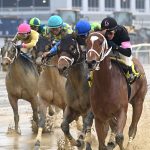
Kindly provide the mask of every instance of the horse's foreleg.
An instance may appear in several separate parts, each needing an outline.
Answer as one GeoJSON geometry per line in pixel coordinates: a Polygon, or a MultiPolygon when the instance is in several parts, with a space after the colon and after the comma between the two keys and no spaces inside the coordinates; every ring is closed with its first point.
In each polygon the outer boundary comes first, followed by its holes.
{"type": "Polygon", "coordinates": [[[49,115],[52,116],[53,116],[55,112],[54,111],[52,106],[50,104],[49,106],[49,115]]]}
{"type": "Polygon", "coordinates": [[[139,101],[136,101],[132,103],[133,110],[132,119],[132,120],[131,124],[129,128],[129,133],[128,134],[129,136],[128,147],[132,141],[135,137],[137,130],[137,125],[141,115],[143,108],[143,101],[137,102],[139,101]]]}
{"type": "Polygon", "coordinates": [[[80,142],[75,140],[70,133],[70,130],[69,125],[75,118],[75,114],[71,108],[67,106],[66,106],[63,117],[63,121],[61,125],[61,128],[65,135],[69,140],[72,146],[75,146],[80,147],[81,145],[81,143],[80,142]]]}
{"type": "Polygon", "coordinates": [[[123,132],[126,122],[127,116],[127,110],[122,109],[120,112],[119,116],[118,114],[117,123],[117,133],[115,139],[116,137],[116,142],[119,146],[120,150],[124,150],[123,143],[124,139],[123,132]]]}
{"type": "Polygon", "coordinates": [[[33,98],[31,102],[31,106],[33,111],[33,119],[36,123],[38,126],[38,104],[37,106],[38,97],[34,97],[36,98],[33,98]]]}
{"type": "Polygon", "coordinates": [[[37,150],[40,146],[42,136],[42,132],[45,125],[46,116],[47,108],[47,104],[43,101],[40,100],[39,107],[39,116],[40,116],[39,120],[39,124],[38,133],[36,137],[35,149],[36,148],[37,150]]]}
{"type": "Polygon", "coordinates": [[[20,135],[20,132],[18,128],[19,119],[18,108],[18,99],[17,98],[10,95],[8,95],[9,101],[12,107],[14,115],[15,129],[16,133],[19,133],[20,135]]]}
{"type": "Polygon", "coordinates": [[[91,129],[93,122],[94,116],[92,112],[90,111],[89,111],[84,119],[83,124],[83,131],[85,134],[86,149],[89,150],[93,149],[91,147],[92,140],[91,137],[91,129]]]}
{"type": "Polygon", "coordinates": [[[109,124],[111,129],[111,132],[110,137],[108,143],[108,147],[113,148],[115,148],[116,144],[115,138],[117,130],[117,122],[116,118],[111,118],[113,119],[109,120],[109,124]]]}
{"type": "Polygon", "coordinates": [[[99,144],[99,150],[107,150],[107,147],[105,145],[105,141],[108,131],[108,123],[107,122],[103,122],[96,118],[95,119],[95,126],[98,138],[99,144]]]}

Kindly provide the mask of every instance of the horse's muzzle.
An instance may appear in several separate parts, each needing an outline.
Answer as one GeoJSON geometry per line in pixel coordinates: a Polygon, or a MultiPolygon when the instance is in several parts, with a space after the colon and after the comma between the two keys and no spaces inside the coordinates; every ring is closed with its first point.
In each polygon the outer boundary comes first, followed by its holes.
{"type": "Polygon", "coordinates": [[[63,77],[67,77],[67,73],[68,75],[67,71],[67,67],[66,66],[62,68],[58,68],[60,75],[65,76],[63,77]]]}
{"type": "Polygon", "coordinates": [[[87,63],[89,69],[93,69],[94,68],[96,64],[96,60],[86,61],[88,60],[84,61],[87,63]]]}

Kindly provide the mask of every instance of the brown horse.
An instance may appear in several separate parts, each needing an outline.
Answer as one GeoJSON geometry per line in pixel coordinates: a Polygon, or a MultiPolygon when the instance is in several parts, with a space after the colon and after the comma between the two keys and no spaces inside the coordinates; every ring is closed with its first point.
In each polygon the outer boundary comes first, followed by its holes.
{"type": "Polygon", "coordinates": [[[38,122],[37,105],[37,90],[38,92],[37,85],[39,75],[35,66],[30,58],[24,54],[20,53],[20,52],[16,47],[11,41],[7,41],[4,46],[1,50],[2,58],[2,64],[1,62],[4,71],[7,71],[8,68],[8,70],[5,81],[8,94],[9,101],[12,107],[14,113],[15,129],[15,130],[18,134],[18,124],[19,120],[18,107],[18,99],[22,99],[26,100],[31,103],[31,105],[33,112],[33,119],[36,123],[38,122]]]}
{"type": "Polygon", "coordinates": [[[138,60],[134,58],[133,61],[136,67],[142,76],[134,82],[131,86],[131,95],[129,101],[128,100],[128,90],[126,80],[122,73],[117,65],[113,63],[108,55],[111,49],[108,49],[107,42],[104,36],[99,32],[92,32],[88,37],[86,42],[87,46],[87,55],[86,59],[89,67],[89,69],[93,70],[93,81],[92,86],[90,91],[91,99],[91,104],[95,119],[95,124],[98,137],[99,145],[99,150],[106,150],[108,147],[105,146],[105,139],[107,135],[107,131],[106,128],[108,125],[109,120],[115,118],[116,122],[116,137],[115,135],[116,142],[119,146],[121,150],[124,150],[123,143],[123,138],[124,140],[123,132],[126,122],[127,117],[128,101],[132,104],[133,110],[132,122],[129,129],[129,140],[128,145],[135,137],[137,129],[137,125],[141,115],[143,106],[143,102],[147,91],[147,82],[144,71],[142,66],[138,60]]]}
{"type": "MultiPolygon", "coordinates": [[[[56,106],[60,108],[64,111],[66,106],[66,98],[67,100],[65,86],[66,82],[66,78],[65,78],[59,74],[58,67],[57,69],[58,56],[54,56],[46,61],[43,67],[43,69],[40,75],[38,83],[38,91],[39,105],[40,111],[39,126],[38,133],[36,139],[35,145],[35,149],[39,149],[41,144],[42,132],[44,127],[46,116],[47,107],[51,105],[52,105],[56,106]]],[[[78,117],[76,120],[77,128],[80,129],[80,122],[78,122],[78,117]]]]}
{"type": "MultiPolygon", "coordinates": [[[[93,115],[90,108],[91,108],[90,105],[89,88],[87,80],[88,69],[86,63],[85,65],[83,54],[76,40],[73,35],[66,35],[61,41],[59,49],[60,49],[60,56],[58,62],[58,68],[60,72],[60,73],[67,77],[66,85],[67,97],[66,101],[67,105],[64,112],[63,123],[62,121],[61,127],[65,135],[69,140],[73,146],[81,147],[80,138],[84,138],[81,136],[79,136],[79,140],[75,141],[75,140],[72,136],[69,130],[69,125],[70,123],[81,115],[83,118],[83,133],[89,132],[88,136],[89,134],[90,136],[90,130],[92,125],[93,119],[93,115]]],[[[90,143],[91,143],[90,139],[88,139],[86,145],[86,149],[91,149],[90,143]]]]}

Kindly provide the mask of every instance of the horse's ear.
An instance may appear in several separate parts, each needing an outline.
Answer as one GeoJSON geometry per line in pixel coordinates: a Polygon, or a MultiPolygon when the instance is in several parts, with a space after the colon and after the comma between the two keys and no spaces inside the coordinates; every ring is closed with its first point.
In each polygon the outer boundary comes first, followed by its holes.
{"type": "Polygon", "coordinates": [[[73,31],[72,36],[75,40],[77,38],[77,34],[74,32],[73,31]]]}

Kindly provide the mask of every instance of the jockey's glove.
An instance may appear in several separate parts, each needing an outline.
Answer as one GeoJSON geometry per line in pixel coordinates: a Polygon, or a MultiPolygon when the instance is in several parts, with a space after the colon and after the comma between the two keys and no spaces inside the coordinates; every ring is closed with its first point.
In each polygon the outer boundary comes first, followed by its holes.
{"type": "Polygon", "coordinates": [[[24,47],[21,45],[16,45],[17,49],[20,49],[24,47]]]}
{"type": "Polygon", "coordinates": [[[113,48],[111,49],[115,51],[116,50],[118,50],[119,46],[112,41],[111,40],[107,40],[108,46],[113,48]]]}
{"type": "Polygon", "coordinates": [[[56,43],[50,50],[50,54],[56,54],[58,49],[59,44],[60,46],[60,41],[56,43]]]}
{"type": "Polygon", "coordinates": [[[27,45],[23,43],[19,45],[16,45],[17,49],[25,48],[26,46],[27,45]]]}

